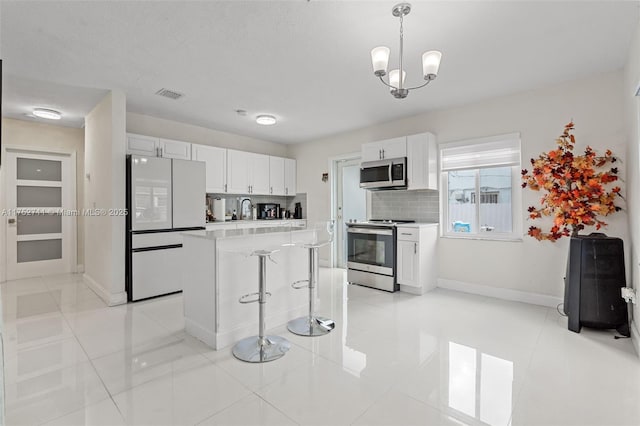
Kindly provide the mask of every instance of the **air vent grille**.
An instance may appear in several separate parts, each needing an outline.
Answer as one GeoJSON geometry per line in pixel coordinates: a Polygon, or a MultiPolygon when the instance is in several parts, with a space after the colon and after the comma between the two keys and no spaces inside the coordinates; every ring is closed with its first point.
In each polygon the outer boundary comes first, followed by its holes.
{"type": "Polygon", "coordinates": [[[178,92],[164,88],[163,88],[159,90],[154,94],[161,96],[171,99],[175,100],[179,99],[185,95],[178,92]]]}

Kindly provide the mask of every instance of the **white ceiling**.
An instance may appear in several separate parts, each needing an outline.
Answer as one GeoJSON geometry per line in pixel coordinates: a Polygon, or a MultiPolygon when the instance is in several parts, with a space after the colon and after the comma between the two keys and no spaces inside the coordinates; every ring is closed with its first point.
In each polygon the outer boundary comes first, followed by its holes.
{"type": "Polygon", "coordinates": [[[109,88],[125,90],[128,110],[282,143],[303,142],[435,109],[445,108],[530,89],[623,67],[630,41],[638,21],[639,1],[561,2],[413,1],[413,10],[405,19],[405,63],[408,85],[418,84],[421,78],[420,56],[423,51],[437,49],[444,53],[439,77],[427,87],[413,92],[404,100],[395,100],[372,74],[369,52],[377,44],[391,47],[391,68],[397,67],[398,41],[398,20],[390,14],[394,1],[176,1],[130,2],[108,1],[0,1],[0,50],[5,70],[3,115],[21,118],[34,106],[52,107],[64,113],[63,125],[81,126],[82,118],[109,88]],[[257,126],[253,120],[258,113],[273,113],[280,121],[272,127],[257,126]],[[153,94],[162,87],[186,94],[176,102],[153,94]],[[236,115],[236,108],[249,111],[246,117],[236,115]]]}

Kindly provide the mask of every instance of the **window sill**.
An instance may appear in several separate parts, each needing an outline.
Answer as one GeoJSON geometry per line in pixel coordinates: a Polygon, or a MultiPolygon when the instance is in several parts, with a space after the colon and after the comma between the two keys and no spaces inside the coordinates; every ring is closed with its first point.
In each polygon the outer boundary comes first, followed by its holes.
{"type": "Polygon", "coordinates": [[[445,238],[463,240],[471,240],[490,241],[513,242],[523,242],[523,238],[511,235],[502,237],[498,236],[493,236],[473,234],[462,235],[456,234],[443,234],[440,238],[445,238]]]}

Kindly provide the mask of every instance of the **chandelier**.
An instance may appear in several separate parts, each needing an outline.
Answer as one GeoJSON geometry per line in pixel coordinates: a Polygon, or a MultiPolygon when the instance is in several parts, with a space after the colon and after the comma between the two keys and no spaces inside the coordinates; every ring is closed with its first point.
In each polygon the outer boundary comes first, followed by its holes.
{"type": "Polygon", "coordinates": [[[387,83],[383,78],[387,73],[390,51],[389,47],[381,46],[374,48],[371,52],[371,57],[374,73],[380,80],[384,84],[390,88],[390,92],[395,98],[400,99],[406,98],[410,90],[418,89],[425,86],[437,77],[439,67],[442,55],[441,51],[428,51],[422,54],[422,60],[423,76],[426,83],[413,87],[405,88],[405,81],[406,73],[403,68],[403,17],[409,14],[412,6],[408,3],[399,3],[392,8],[392,14],[400,19],[400,38],[399,61],[399,68],[390,70],[387,83]]]}

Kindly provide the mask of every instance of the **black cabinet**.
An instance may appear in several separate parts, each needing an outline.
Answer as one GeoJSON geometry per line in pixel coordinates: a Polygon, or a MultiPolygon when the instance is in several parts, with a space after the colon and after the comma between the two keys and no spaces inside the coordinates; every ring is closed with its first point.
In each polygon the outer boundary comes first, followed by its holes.
{"type": "Polygon", "coordinates": [[[571,237],[565,282],[564,310],[568,317],[568,327],[571,331],[580,332],[581,326],[606,329],[616,328],[623,335],[629,335],[627,304],[621,296],[621,288],[626,286],[623,243],[621,239],[608,237],[603,234],[593,234],[586,236],[571,237]]]}

